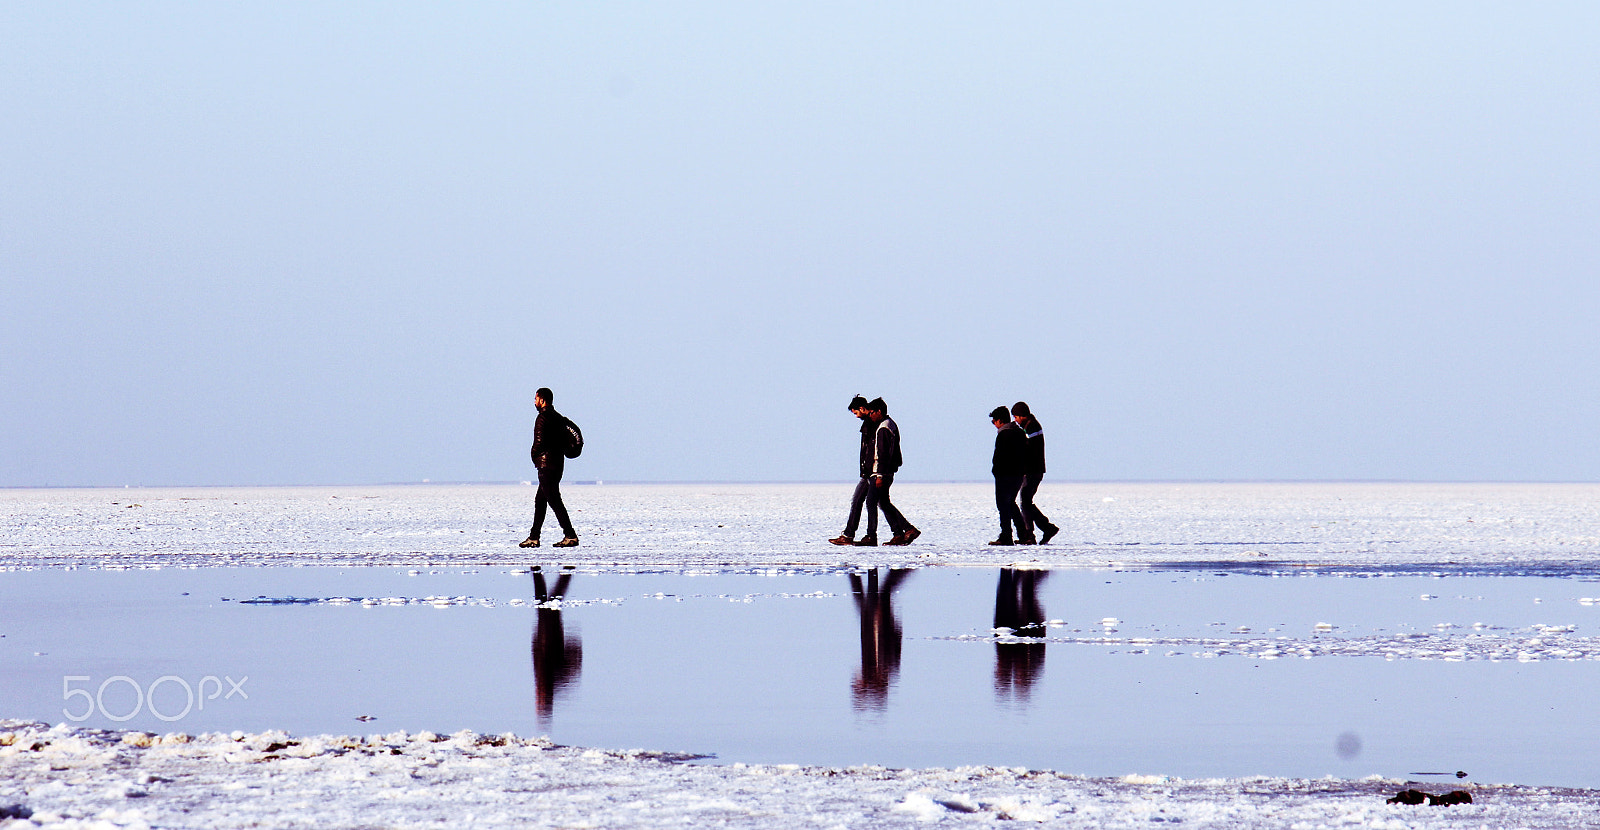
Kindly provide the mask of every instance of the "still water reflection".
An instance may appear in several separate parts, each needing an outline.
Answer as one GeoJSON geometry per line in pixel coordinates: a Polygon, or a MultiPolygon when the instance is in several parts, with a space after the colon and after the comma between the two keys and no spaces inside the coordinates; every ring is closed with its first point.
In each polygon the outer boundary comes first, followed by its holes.
{"type": "Polygon", "coordinates": [[[880,586],[878,567],[866,571],[864,585],[862,574],[850,573],[848,577],[859,620],[860,632],[861,666],[852,683],[853,706],[859,711],[882,710],[887,702],[888,693],[898,674],[901,657],[903,633],[894,611],[894,593],[913,572],[907,569],[889,569],[880,586]]]}
{"type": "Polygon", "coordinates": [[[531,648],[536,694],[536,709],[541,729],[549,729],[557,695],[575,685],[581,671],[583,655],[581,639],[575,635],[568,635],[563,625],[560,601],[565,596],[573,575],[571,569],[562,569],[553,586],[548,588],[542,567],[535,566],[532,570],[536,606],[531,648]]]}
{"type": "MultiPolygon", "coordinates": [[[[1047,617],[1036,591],[1049,574],[1045,571],[1003,568],[999,570],[994,611],[995,651],[994,688],[997,699],[1025,703],[1044,666],[1047,617]]],[[[860,666],[851,683],[852,703],[856,711],[883,711],[899,670],[904,634],[894,610],[894,593],[915,571],[901,568],[872,568],[846,574],[859,622],[860,666]]],[[[540,727],[549,729],[557,695],[575,685],[581,672],[583,653],[581,637],[564,632],[561,603],[573,578],[572,566],[562,567],[553,587],[549,587],[543,566],[531,568],[537,605],[531,649],[540,727]]]]}
{"type": "Polygon", "coordinates": [[[994,626],[998,635],[995,642],[994,690],[999,699],[1026,702],[1044,667],[1046,644],[1041,638],[1046,635],[1047,618],[1038,597],[1038,587],[1049,575],[1045,571],[1002,568],[1000,572],[996,590],[994,626]]]}
{"type": "MultiPolygon", "coordinates": [[[[132,679],[105,688],[104,707],[114,713],[134,712],[137,702],[117,695],[163,678],[248,677],[248,699],[217,700],[173,723],[143,712],[121,721],[94,715],[84,726],[189,732],[280,728],[302,733],[472,729],[548,735],[565,744],[703,753],[723,762],[948,766],[994,764],[1104,774],[1359,776],[1464,768],[1477,780],[1600,786],[1587,754],[1600,735],[1590,711],[1600,672],[1600,588],[1575,578],[1465,575],[1362,578],[1265,572],[1036,570],[1008,568],[846,569],[752,573],[614,573],[549,564],[529,570],[421,573],[378,569],[230,569],[0,573],[0,716],[63,722],[63,676],[93,691],[111,676],[132,679]]],[[[162,699],[159,712],[181,711],[184,701],[162,699]]],[[[171,681],[158,694],[182,693],[171,681]]]]}

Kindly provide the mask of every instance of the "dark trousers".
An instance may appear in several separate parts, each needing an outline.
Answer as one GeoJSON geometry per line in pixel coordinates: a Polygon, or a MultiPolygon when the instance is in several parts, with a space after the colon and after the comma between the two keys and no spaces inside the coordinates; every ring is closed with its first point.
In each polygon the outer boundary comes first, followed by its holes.
{"type": "Polygon", "coordinates": [[[1042,481],[1042,474],[1024,476],[1020,491],[1020,508],[1029,537],[1035,534],[1035,528],[1041,528],[1051,525],[1050,521],[1035,504],[1033,499],[1042,481]]]}
{"type": "Polygon", "coordinates": [[[865,503],[867,514],[867,535],[877,538],[877,511],[881,510],[892,533],[899,534],[911,525],[890,501],[890,491],[893,481],[893,474],[882,476],[880,485],[873,485],[868,478],[868,490],[865,503]]]}
{"type": "Polygon", "coordinates": [[[1013,538],[1013,525],[1015,529],[1017,538],[1026,539],[1032,538],[1032,533],[1028,528],[1022,513],[1017,503],[1017,497],[1024,480],[1023,476],[1008,476],[995,475],[995,488],[996,502],[999,513],[1001,538],[1013,538]]]}
{"type": "Polygon", "coordinates": [[[856,487],[852,497],[849,516],[843,535],[847,537],[854,537],[859,525],[863,505],[872,486],[869,478],[863,477],[856,487]]]}
{"type": "Polygon", "coordinates": [[[538,539],[545,519],[547,504],[554,513],[556,519],[567,537],[576,538],[576,534],[570,521],[559,490],[559,485],[564,469],[564,464],[548,464],[538,471],[539,484],[536,498],[534,523],[530,532],[530,538],[538,539]]]}

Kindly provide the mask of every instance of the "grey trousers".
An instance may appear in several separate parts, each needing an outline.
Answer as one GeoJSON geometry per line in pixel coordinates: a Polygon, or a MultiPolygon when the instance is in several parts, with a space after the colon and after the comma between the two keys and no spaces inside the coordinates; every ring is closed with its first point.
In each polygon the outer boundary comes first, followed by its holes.
{"type": "Polygon", "coordinates": [[[872,485],[869,478],[863,477],[858,483],[852,497],[848,520],[843,535],[847,537],[854,537],[859,526],[862,508],[872,485]]]}

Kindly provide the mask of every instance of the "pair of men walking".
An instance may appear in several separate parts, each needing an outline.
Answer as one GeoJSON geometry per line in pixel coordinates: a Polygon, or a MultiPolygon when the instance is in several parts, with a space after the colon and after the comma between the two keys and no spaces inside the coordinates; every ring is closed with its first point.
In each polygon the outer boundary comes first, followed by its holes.
{"type": "Polygon", "coordinates": [[[1008,410],[1003,406],[995,408],[989,416],[997,431],[992,467],[995,484],[996,502],[1000,517],[1000,536],[989,545],[1045,544],[1059,532],[1060,528],[1052,524],[1033,501],[1046,470],[1043,429],[1025,402],[1018,402],[1008,410]]]}
{"type": "Polygon", "coordinates": [[[853,495],[849,517],[843,534],[828,541],[836,545],[875,546],[879,544],[877,535],[878,515],[881,511],[893,535],[884,545],[907,545],[921,535],[921,531],[909,523],[891,501],[890,494],[894,476],[902,464],[898,426],[887,416],[887,406],[881,397],[868,401],[858,394],[850,401],[849,410],[861,420],[860,479],[853,495]],[[859,525],[863,505],[867,515],[867,533],[858,540],[854,538],[859,525]]]}

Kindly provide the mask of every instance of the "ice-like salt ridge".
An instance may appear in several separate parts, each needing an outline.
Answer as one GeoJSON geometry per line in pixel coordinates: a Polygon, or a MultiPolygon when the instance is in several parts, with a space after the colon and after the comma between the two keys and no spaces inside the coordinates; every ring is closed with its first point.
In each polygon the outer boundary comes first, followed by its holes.
{"type": "Polygon", "coordinates": [[[1326,637],[1301,638],[1284,636],[1244,638],[1069,636],[1026,636],[1000,629],[991,636],[969,635],[927,638],[932,639],[1010,644],[1040,643],[1117,647],[1131,654],[1148,654],[1157,649],[1167,649],[1162,653],[1167,657],[1190,656],[1198,658],[1233,657],[1269,660],[1282,658],[1381,657],[1391,660],[1501,661],[1534,662],[1545,660],[1583,661],[1600,659],[1600,638],[1571,636],[1574,626],[1534,626],[1500,635],[1477,634],[1461,636],[1420,633],[1408,633],[1347,638],[1326,637]]]}
{"type": "Polygon", "coordinates": [[[0,827],[120,828],[195,827],[537,826],[779,828],[987,826],[1000,819],[1064,828],[1144,828],[1172,824],[1228,830],[1301,827],[1443,828],[1514,827],[1535,830],[1600,827],[1600,800],[1593,791],[1498,785],[1416,785],[1394,779],[1322,780],[1244,778],[1192,780],[1133,774],[1117,778],[1088,778],[1023,768],[983,767],[907,770],[869,766],[840,768],[775,765],[693,766],[672,753],[581,749],[507,735],[393,733],[364,736],[293,736],[280,732],[186,735],[91,730],[0,720],[0,808],[29,812],[32,819],[0,820],[0,827]],[[1437,792],[1466,786],[1475,803],[1444,808],[1385,804],[1398,789],[1415,786],[1437,792]]]}
{"type": "MultiPolygon", "coordinates": [[[[1437,623],[1439,633],[1411,632],[1344,637],[1334,634],[1338,627],[1326,622],[1315,625],[1313,636],[1248,636],[1248,627],[1241,627],[1234,637],[1111,636],[1123,622],[1113,617],[1100,620],[1106,632],[1098,636],[1032,635],[1001,627],[988,635],[971,634],[924,637],[929,640],[1078,645],[1114,647],[1129,654],[1148,654],[1153,649],[1166,649],[1164,656],[1225,657],[1234,656],[1255,659],[1334,657],[1382,657],[1389,660],[1408,659],[1464,661],[1473,660],[1531,662],[1543,660],[1600,660],[1600,637],[1575,635],[1578,626],[1538,624],[1504,631],[1479,623],[1471,634],[1453,635],[1443,632],[1463,627],[1453,623],[1437,623]]],[[[713,600],[741,603],[786,599],[834,599],[840,594],[824,591],[803,592],[768,592],[737,594],[679,594],[660,592],[633,597],[557,598],[541,602],[515,598],[507,600],[473,596],[377,597],[258,597],[223,600],[252,605],[311,605],[373,607],[429,606],[440,609],[462,607],[560,610],[590,606],[616,606],[633,599],[666,601],[713,600]]],[[[1065,628],[1065,622],[1053,619],[1048,626],[1053,629],[1065,628]]],[[[1593,598],[1581,598],[1578,602],[1593,606],[1593,598]]]]}
{"type": "MultiPolygon", "coordinates": [[[[1043,635],[999,629],[991,635],[968,634],[924,637],[931,640],[1106,646],[1113,653],[1258,659],[1333,657],[1380,657],[1390,660],[1502,661],[1531,662],[1547,660],[1574,661],[1600,659],[1600,638],[1576,635],[1578,624],[1537,624],[1513,627],[1476,623],[1439,622],[1433,625],[1434,633],[1403,630],[1395,633],[1348,635],[1339,633],[1347,626],[1322,621],[1310,627],[1310,636],[1279,634],[1278,627],[1268,627],[1265,635],[1253,635],[1249,626],[1234,626],[1229,637],[1164,636],[1158,633],[1165,625],[1145,626],[1151,633],[1115,635],[1124,622],[1112,616],[1097,621],[1103,630],[1096,636],[1043,635]],[[1450,634],[1456,629],[1472,629],[1468,634],[1450,634]]],[[[829,591],[804,592],[703,593],[659,592],[640,595],[576,599],[569,597],[545,601],[467,596],[407,596],[259,597],[231,600],[245,604],[383,607],[406,606],[557,609],[622,604],[632,599],[672,601],[711,600],[744,603],[775,599],[833,599],[840,595],[829,591]]],[[[1394,579],[1395,572],[1297,569],[1285,572],[1257,566],[1247,572],[1272,578],[1394,579]]],[[[833,575],[837,570],[808,568],[770,569],[696,570],[695,575],[710,577],[732,573],[753,573],[771,576],[833,575]]],[[[585,576],[624,572],[677,573],[588,566],[564,571],[585,576]]],[[[1585,596],[1557,600],[1593,608],[1598,599],[1585,596]]],[[[507,576],[527,577],[529,568],[504,571],[507,576]]],[[[1422,594],[1415,599],[1425,602],[1440,600],[1436,594],[1422,594]]],[[[1065,621],[1054,620],[1048,625],[1057,630],[1069,627],[1065,621]]],[[[478,570],[465,570],[458,573],[477,574],[478,570]]],[[[425,573],[411,569],[412,576],[425,573]]],[[[1454,597],[1470,600],[1484,597],[1454,597]]]]}
{"type": "MultiPolygon", "coordinates": [[[[824,565],[866,561],[887,565],[1038,562],[1055,566],[1116,564],[1302,562],[1359,566],[1421,566],[1436,562],[1507,569],[1552,567],[1600,572],[1600,484],[1120,484],[1047,482],[1037,499],[1063,530],[1049,547],[995,548],[992,488],[984,484],[900,484],[897,502],[924,533],[913,546],[842,549],[826,543],[843,526],[851,485],[640,485],[571,487],[567,498],[583,545],[561,553],[567,562],[624,565],[824,565]]],[[[530,553],[516,547],[532,516],[533,488],[515,485],[431,486],[0,490],[0,565],[142,564],[255,565],[320,564],[521,564],[530,553]]]]}
{"type": "MultiPolygon", "coordinates": [[[[468,596],[384,597],[300,597],[296,596],[274,597],[262,595],[247,599],[221,598],[226,601],[255,605],[314,605],[375,607],[384,606],[431,606],[436,608],[469,607],[494,608],[498,607],[558,609],[598,605],[618,605],[627,601],[627,597],[577,599],[563,598],[534,602],[519,598],[502,601],[493,598],[468,596]]],[[[752,593],[740,595],[726,594],[675,594],[659,593],[642,595],[642,599],[655,599],[681,601],[692,599],[714,599],[740,603],[749,603],[761,599],[825,599],[837,597],[836,593],[821,591],[803,593],[752,593]]]]}

